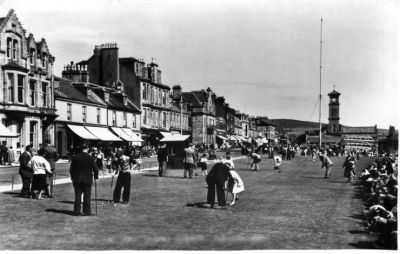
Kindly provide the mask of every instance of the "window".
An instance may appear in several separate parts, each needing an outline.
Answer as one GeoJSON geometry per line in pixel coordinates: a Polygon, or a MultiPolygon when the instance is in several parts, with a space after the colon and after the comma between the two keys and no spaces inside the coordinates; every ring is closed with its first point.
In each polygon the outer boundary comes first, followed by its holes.
{"type": "Polygon", "coordinates": [[[160,107],[162,104],[163,98],[162,100],[163,91],[161,90],[159,90],[159,103],[160,107]]]}
{"type": "Polygon", "coordinates": [[[36,122],[32,121],[30,123],[30,133],[29,131],[30,135],[29,138],[30,144],[35,146],[36,142],[36,122]]]}
{"type": "Polygon", "coordinates": [[[12,40],[11,38],[7,38],[7,58],[11,58],[12,46],[12,40]]]}
{"type": "Polygon", "coordinates": [[[146,89],[147,91],[146,96],[147,94],[146,100],[150,101],[150,85],[148,84],[146,84],[146,89]]]}
{"type": "Polygon", "coordinates": [[[125,112],[123,112],[123,127],[127,127],[127,113],[125,112]]]}
{"type": "Polygon", "coordinates": [[[10,102],[14,102],[14,75],[11,73],[9,73],[8,76],[8,101],[10,102]]]}
{"type": "Polygon", "coordinates": [[[166,124],[167,116],[166,112],[163,112],[163,127],[166,128],[166,124]]]}
{"type": "Polygon", "coordinates": [[[30,104],[31,106],[35,106],[36,89],[36,81],[34,80],[30,80],[29,83],[29,92],[30,90],[29,94],[30,104]]]}
{"type": "Polygon", "coordinates": [[[143,110],[143,124],[147,124],[147,110],[145,107],[143,110]]]}
{"type": "Polygon", "coordinates": [[[24,90],[25,76],[21,75],[18,75],[18,82],[17,93],[18,103],[23,103],[24,101],[24,90]]]}
{"type": "Polygon", "coordinates": [[[100,114],[100,108],[97,108],[97,123],[100,124],[100,119],[101,121],[100,114]]]}
{"type": "Polygon", "coordinates": [[[47,83],[43,82],[42,85],[42,97],[43,107],[47,107],[47,83]]]}
{"type": "Polygon", "coordinates": [[[136,128],[136,115],[133,115],[133,121],[132,128],[136,128]]]}
{"type": "Polygon", "coordinates": [[[12,48],[13,52],[13,59],[16,60],[18,59],[18,40],[13,40],[13,50],[12,48]]]}
{"type": "Polygon", "coordinates": [[[86,106],[82,106],[82,120],[85,124],[87,120],[87,110],[86,106]]]}
{"type": "Polygon", "coordinates": [[[143,89],[142,94],[143,92],[142,96],[143,100],[146,100],[147,97],[146,92],[146,85],[147,84],[143,83],[143,89]]]}
{"type": "Polygon", "coordinates": [[[43,54],[41,58],[41,64],[44,69],[47,69],[47,62],[48,64],[47,59],[47,54],[43,54]]]}
{"type": "Polygon", "coordinates": [[[162,100],[163,106],[166,106],[166,91],[163,91],[163,99],[162,100]]]}
{"type": "Polygon", "coordinates": [[[116,112],[117,111],[112,111],[112,126],[116,126],[117,125],[116,112]]]}
{"type": "Polygon", "coordinates": [[[30,65],[33,66],[35,65],[35,51],[34,49],[30,49],[30,53],[29,57],[30,61],[30,65]]]}
{"type": "Polygon", "coordinates": [[[70,121],[72,120],[72,105],[71,103],[67,103],[67,120],[70,121]]]}

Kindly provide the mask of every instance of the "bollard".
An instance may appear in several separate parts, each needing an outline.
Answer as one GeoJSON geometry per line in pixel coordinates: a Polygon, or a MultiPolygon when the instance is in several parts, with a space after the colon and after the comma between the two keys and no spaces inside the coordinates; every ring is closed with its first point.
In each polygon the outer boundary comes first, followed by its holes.
{"type": "Polygon", "coordinates": [[[12,189],[13,191],[14,181],[14,174],[12,177],[12,189]]]}

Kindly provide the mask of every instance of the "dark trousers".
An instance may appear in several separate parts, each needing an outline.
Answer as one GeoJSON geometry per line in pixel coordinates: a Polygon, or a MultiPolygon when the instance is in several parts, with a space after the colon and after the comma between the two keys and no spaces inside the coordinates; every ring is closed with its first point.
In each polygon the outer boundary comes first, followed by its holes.
{"type": "Polygon", "coordinates": [[[208,186],[207,199],[207,203],[211,205],[212,206],[214,206],[215,200],[215,187],[217,191],[218,206],[225,206],[225,200],[224,185],[211,179],[207,178],[206,181],[208,186]]]}
{"type": "Polygon", "coordinates": [[[158,162],[159,164],[159,174],[160,178],[162,176],[166,176],[166,166],[167,162],[165,161],[160,161],[158,162]]]}
{"type": "Polygon", "coordinates": [[[189,179],[192,179],[193,173],[194,164],[190,163],[184,163],[184,178],[186,178],[188,174],[189,179]]]}
{"type": "Polygon", "coordinates": [[[77,183],[73,183],[75,194],[74,211],[74,215],[78,215],[80,214],[81,206],[81,199],[83,193],[83,214],[88,215],[92,214],[91,213],[91,203],[90,205],[91,199],[91,185],[87,184],[77,183]]]}
{"type": "Polygon", "coordinates": [[[121,191],[123,186],[124,189],[122,194],[123,202],[124,202],[128,203],[129,201],[131,184],[131,174],[129,173],[124,173],[120,172],[118,176],[113,196],[114,203],[118,203],[120,201],[121,191]]]}
{"type": "Polygon", "coordinates": [[[19,175],[21,175],[22,183],[22,187],[21,194],[23,195],[30,196],[32,194],[31,191],[31,185],[32,177],[27,177],[22,174],[19,175]]]}

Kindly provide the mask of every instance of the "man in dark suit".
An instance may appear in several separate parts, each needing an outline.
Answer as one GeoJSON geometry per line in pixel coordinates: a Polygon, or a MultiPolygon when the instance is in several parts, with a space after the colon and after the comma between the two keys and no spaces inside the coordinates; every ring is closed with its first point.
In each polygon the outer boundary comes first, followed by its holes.
{"type": "Polygon", "coordinates": [[[167,150],[166,148],[166,144],[163,145],[158,148],[157,155],[157,157],[159,165],[159,176],[161,177],[166,175],[166,169],[168,158],[167,150]]]}
{"type": "Polygon", "coordinates": [[[32,168],[28,167],[28,163],[30,160],[32,156],[31,150],[31,146],[27,145],[25,149],[25,152],[20,155],[19,160],[20,165],[19,172],[21,176],[22,181],[22,185],[21,196],[28,197],[28,198],[32,196],[32,192],[30,187],[33,174],[33,172],[32,168]]]}
{"type": "Polygon", "coordinates": [[[73,158],[71,163],[70,170],[71,179],[73,184],[75,193],[74,214],[76,216],[82,215],[87,216],[91,215],[91,204],[90,206],[91,198],[91,188],[93,181],[93,175],[94,179],[98,179],[98,168],[93,157],[88,153],[89,149],[84,146],[81,153],[80,153],[73,158]],[[83,193],[83,214],[80,213],[81,207],[81,199],[83,193]]]}
{"type": "Polygon", "coordinates": [[[224,189],[225,181],[228,180],[228,184],[233,185],[234,180],[230,173],[230,168],[226,165],[222,163],[216,163],[212,168],[208,174],[206,180],[208,187],[207,199],[207,203],[210,204],[210,208],[214,208],[215,196],[215,187],[217,190],[218,205],[224,210],[226,203],[224,189]]]}
{"type": "Polygon", "coordinates": [[[45,149],[45,158],[49,163],[51,168],[52,174],[46,173],[46,177],[47,195],[48,197],[52,197],[53,193],[53,186],[54,182],[53,181],[53,177],[55,173],[55,163],[57,160],[57,152],[55,148],[51,145],[50,141],[47,141],[47,146],[43,149],[45,149]]]}

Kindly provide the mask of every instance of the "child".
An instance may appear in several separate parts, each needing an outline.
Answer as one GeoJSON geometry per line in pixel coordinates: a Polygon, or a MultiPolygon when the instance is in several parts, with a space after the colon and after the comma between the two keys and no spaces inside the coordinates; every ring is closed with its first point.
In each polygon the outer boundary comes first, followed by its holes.
{"type": "Polygon", "coordinates": [[[279,156],[274,156],[274,164],[275,162],[274,170],[279,170],[279,174],[281,172],[280,170],[280,166],[282,162],[282,158],[279,156]]]}
{"type": "Polygon", "coordinates": [[[203,176],[207,176],[207,156],[204,152],[201,159],[200,158],[199,166],[201,167],[202,173],[203,176]]]}
{"type": "Polygon", "coordinates": [[[244,185],[242,180],[238,174],[234,169],[229,163],[226,163],[227,166],[230,167],[230,173],[232,177],[234,180],[233,184],[231,187],[228,183],[228,192],[232,193],[233,196],[230,206],[233,206],[238,199],[239,199],[238,194],[239,193],[243,191],[244,191],[244,185]]]}
{"type": "Polygon", "coordinates": [[[108,174],[112,173],[112,161],[111,156],[107,156],[106,160],[105,164],[106,162],[106,166],[107,172],[108,174]]]}

